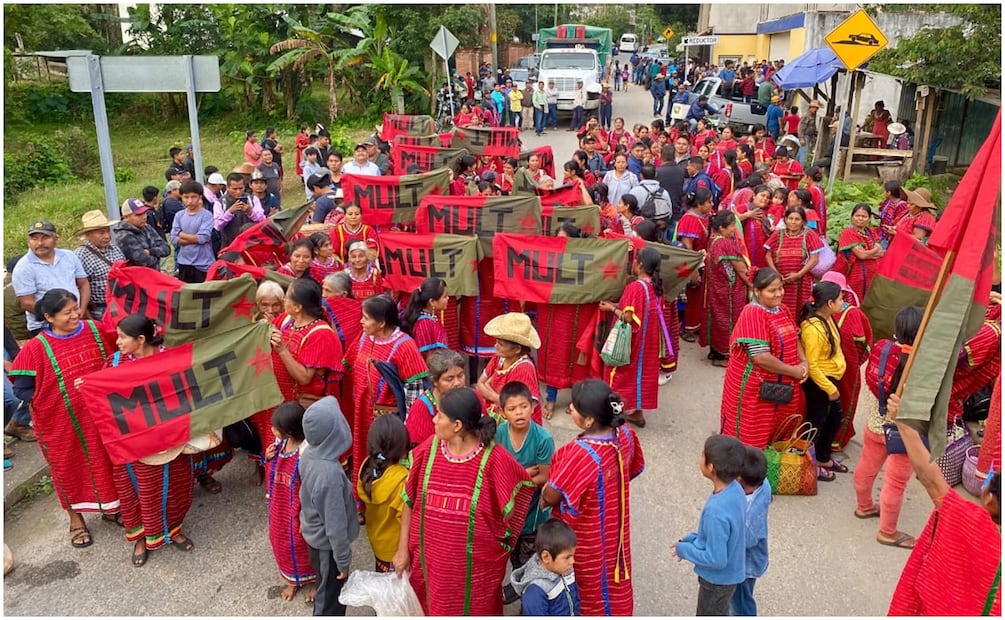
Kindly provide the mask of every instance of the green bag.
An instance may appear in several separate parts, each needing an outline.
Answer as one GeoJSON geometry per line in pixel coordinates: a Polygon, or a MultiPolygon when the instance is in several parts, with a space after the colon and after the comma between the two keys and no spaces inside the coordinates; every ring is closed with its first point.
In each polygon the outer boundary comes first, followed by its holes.
{"type": "Polygon", "coordinates": [[[622,320],[617,320],[607,338],[601,350],[600,355],[601,359],[607,366],[614,367],[618,367],[626,365],[631,361],[631,340],[632,334],[630,325],[622,320]]]}

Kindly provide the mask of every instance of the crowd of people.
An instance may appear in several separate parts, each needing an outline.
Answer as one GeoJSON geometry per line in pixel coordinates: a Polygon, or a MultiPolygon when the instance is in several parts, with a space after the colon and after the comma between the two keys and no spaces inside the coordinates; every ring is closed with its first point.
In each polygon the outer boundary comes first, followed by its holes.
{"type": "MultiPolygon", "coordinates": [[[[325,128],[304,126],[294,139],[296,189],[283,191],[282,148],[274,130],[247,134],[242,163],[226,176],[211,166],[200,184],[183,150],[172,149],[165,189],[124,202],[119,224],[94,211],[82,215],[81,245],[73,252],[59,248],[56,227],[42,218],[27,229],[28,253],[11,263],[11,287],[20,312],[5,312],[6,433],[41,445],[76,549],[93,544],[83,514],[96,512],[123,527],[136,568],[165,544],[190,552],[196,545],[182,530],[195,487],[220,494],[214,475],[241,448],[254,460],[269,503],[269,537],[287,601],[303,588],[317,615],[345,614],[338,597],[352,561],[350,543],[364,527],[378,572],[407,573],[425,612],[432,615],[501,615],[504,603],[520,598],[526,615],[632,615],[631,482],[646,466],[638,430],[645,427],[680,362],[681,341],[707,349],[710,365],[725,368],[718,435],[707,439],[699,466],[714,488],[695,531],[680,538],[672,553],[696,565],[699,614],[756,614],[753,585],[767,568],[767,509],[771,494],[763,451],[789,415],[803,417],[813,427],[817,481],[830,482],[851,470],[843,452],[854,434],[862,365],[871,397],[861,460],[855,470],[856,518],[879,518],[878,543],[909,549],[917,540],[896,527],[909,472],[932,469],[916,444],[904,455],[885,455],[881,424],[895,417],[895,387],[921,318],[909,307],[897,314],[895,339],[875,341],[861,302],[894,235],[930,236],[938,209],[927,191],[889,182],[882,205],[858,204],[835,249],[827,243],[828,214],[818,165],[804,168],[794,156],[807,144],[777,142],[762,125],[744,137],[708,124],[701,106],[693,121],[626,124],[621,117],[573,122],[579,145],[553,178],[538,158],[459,157],[451,170],[451,195],[508,195],[522,166],[538,189],[577,188],[572,206],[595,206],[603,238],[637,238],[702,252],[704,262],[679,296],[668,297],[660,274],[661,253],[650,247],[633,252],[630,280],[619,298],[583,305],[512,303],[489,296],[460,298],[439,278],[428,278],[413,291],[390,290],[378,261],[381,233],[410,225],[373,226],[359,205],[343,201],[342,174],[399,175],[416,170],[396,170],[379,127],[344,163],[325,128]],[[248,415],[249,441],[238,446],[217,435],[123,465],[112,465],[77,386],[91,372],[163,353],[163,325],[143,315],[129,315],[107,330],[108,274],[114,262],[157,270],[173,254],[175,276],[187,284],[230,277],[246,257],[225,249],[241,232],[301,197],[313,199],[312,224],[289,245],[286,263],[259,265],[287,277],[288,285],[266,278],[258,286],[255,319],[272,324],[272,359],[283,405],[248,415]],[[630,327],[631,360],[594,376],[576,360],[576,323],[588,311],[630,327]],[[582,434],[557,448],[548,428],[560,389],[572,388],[568,415],[582,434]],[[879,505],[871,497],[877,472],[886,465],[879,505]]],[[[997,296],[982,330],[961,350],[951,420],[963,415],[966,399],[1000,376],[1000,301],[997,296]]],[[[499,84],[479,108],[462,102],[456,125],[497,125],[523,123],[515,96],[499,107],[499,84]]],[[[535,132],[547,130],[548,86],[539,82],[531,94],[535,132]]],[[[1000,473],[993,474],[985,498],[988,511],[974,518],[999,520],[1000,473]]],[[[925,481],[937,502],[948,494],[931,476],[925,481]]],[[[558,235],[585,238],[590,234],[566,223],[558,235]]]]}

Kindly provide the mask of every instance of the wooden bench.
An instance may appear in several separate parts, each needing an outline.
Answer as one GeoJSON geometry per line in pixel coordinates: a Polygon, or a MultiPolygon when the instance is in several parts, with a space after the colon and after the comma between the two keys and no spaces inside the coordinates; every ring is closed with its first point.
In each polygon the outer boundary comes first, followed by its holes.
{"type": "MultiPolygon", "coordinates": [[[[913,151],[892,149],[864,148],[857,147],[852,150],[852,166],[873,166],[877,174],[884,182],[890,180],[903,180],[910,174],[913,157],[913,151]],[[871,159],[877,156],[884,159],[871,159]]],[[[849,149],[841,146],[837,171],[843,172],[849,149]]]]}

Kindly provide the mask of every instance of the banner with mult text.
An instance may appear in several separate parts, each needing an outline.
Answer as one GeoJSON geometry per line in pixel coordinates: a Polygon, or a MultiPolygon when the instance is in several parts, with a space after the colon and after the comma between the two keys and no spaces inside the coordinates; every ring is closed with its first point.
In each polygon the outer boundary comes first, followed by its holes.
{"type": "Polygon", "coordinates": [[[346,204],[353,202],[361,207],[364,221],[371,226],[390,226],[396,223],[409,223],[415,220],[415,211],[423,197],[434,194],[447,194],[450,171],[444,167],[427,173],[397,176],[374,176],[343,174],[341,184],[346,204]]]}
{"type": "Polygon", "coordinates": [[[570,223],[576,226],[584,235],[595,236],[600,230],[600,209],[594,205],[572,206],[560,206],[542,205],[541,212],[543,234],[552,236],[556,235],[564,223],[570,223]]]}
{"type": "Polygon", "coordinates": [[[428,172],[438,168],[450,168],[458,158],[469,154],[466,149],[446,148],[434,146],[411,145],[399,144],[392,150],[393,162],[396,171],[404,173],[412,163],[417,165],[420,172],[428,172]]]}
{"type": "Polygon", "coordinates": [[[486,155],[498,157],[519,157],[520,149],[519,130],[515,127],[495,127],[485,128],[463,127],[454,129],[454,135],[451,146],[455,148],[464,148],[476,156],[486,155]]]}
{"type": "Polygon", "coordinates": [[[477,296],[479,292],[478,272],[479,250],[479,241],[476,237],[447,234],[433,234],[388,232],[381,235],[380,254],[385,284],[397,291],[414,291],[426,277],[436,277],[445,281],[450,295],[477,296]]]}
{"type": "Polygon", "coordinates": [[[627,240],[590,239],[503,234],[497,234],[493,239],[494,296],[538,303],[579,304],[618,299],[626,284],[626,266],[630,245],[627,240]]]}
{"type": "Polygon", "coordinates": [[[491,238],[498,233],[519,233],[536,235],[541,233],[541,202],[534,196],[462,196],[440,195],[423,197],[415,217],[417,233],[425,233],[476,236],[484,240],[482,251],[484,256],[491,256],[491,238]]]}
{"type": "Polygon", "coordinates": [[[397,135],[423,136],[433,134],[435,130],[435,120],[427,115],[403,115],[384,113],[381,137],[384,141],[392,143],[397,135]]]}

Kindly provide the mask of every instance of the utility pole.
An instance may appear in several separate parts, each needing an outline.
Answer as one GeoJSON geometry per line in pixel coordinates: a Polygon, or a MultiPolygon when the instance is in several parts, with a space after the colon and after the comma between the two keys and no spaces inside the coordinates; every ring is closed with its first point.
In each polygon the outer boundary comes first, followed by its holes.
{"type": "Polygon", "coordinates": [[[489,3],[490,40],[491,42],[492,62],[494,71],[499,67],[498,47],[497,38],[496,11],[494,3],[489,3]]]}

